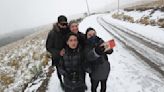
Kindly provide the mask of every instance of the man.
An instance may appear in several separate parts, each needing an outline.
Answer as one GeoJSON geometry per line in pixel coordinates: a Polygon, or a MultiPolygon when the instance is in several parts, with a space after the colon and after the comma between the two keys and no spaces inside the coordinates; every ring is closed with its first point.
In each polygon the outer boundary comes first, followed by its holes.
{"type": "Polygon", "coordinates": [[[58,70],[59,63],[60,59],[64,54],[64,49],[63,49],[65,45],[65,39],[66,35],[70,32],[68,28],[67,18],[63,15],[61,15],[58,17],[58,21],[57,23],[53,25],[53,29],[49,32],[46,43],[46,47],[47,51],[51,53],[52,57],[52,67],[55,66],[56,66],[57,72],[58,77],[60,82],[61,87],[64,88],[64,87],[63,83],[62,78],[58,70]]]}

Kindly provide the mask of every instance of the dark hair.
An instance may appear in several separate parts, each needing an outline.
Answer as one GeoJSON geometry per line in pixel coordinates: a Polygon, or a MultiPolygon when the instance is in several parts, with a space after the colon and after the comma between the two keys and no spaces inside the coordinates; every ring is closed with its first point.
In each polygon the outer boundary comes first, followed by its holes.
{"type": "Polygon", "coordinates": [[[87,28],[85,35],[86,39],[87,37],[87,33],[92,30],[95,31],[95,29],[91,27],[87,28]]]}
{"type": "Polygon", "coordinates": [[[69,35],[66,36],[66,40],[65,41],[67,42],[69,40],[70,36],[76,36],[78,41],[79,41],[78,38],[77,34],[71,32],[67,34],[69,35]]]}
{"type": "Polygon", "coordinates": [[[58,18],[58,23],[63,22],[67,22],[67,20],[66,16],[62,15],[61,14],[58,18]]]}

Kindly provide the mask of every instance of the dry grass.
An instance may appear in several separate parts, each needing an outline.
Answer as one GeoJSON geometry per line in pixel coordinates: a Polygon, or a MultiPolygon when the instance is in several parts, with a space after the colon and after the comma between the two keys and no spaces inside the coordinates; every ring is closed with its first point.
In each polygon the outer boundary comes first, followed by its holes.
{"type": "Polygon", "coordinates": [[[163,28],[164,28],[164,19],[159,19],[157,23],[157,24],[163,28]]]}
{"type": "Polygon", "coordinates": [[[142,17],[139,21],[141,24],[148,25],[150,24],[150,21],[148,16],[144,17],[142,17]]]}
{"type": "Polygon", "coordinates": [[[157,1],[153,1],[148,3],[144,3],[142,4],[141,2],[141,4],[130,7],[129,7],[124,10],[131,11],[136,10],[141,11],[145,11],[145,10],[157,8],[162,7],[164,6],[164,0],[162,3],[162,0],[155,0],[157,1]]]}
{"type": "Polygon", "coordinates": [[[12,60],[7,64],[10,66],[14,67],[16,70],[19,69],[20,65],[19,61],[17,60],[12,60]]]}
{"type": "Polygon", "coordinates": [[[112,15],[113,18],[121,20],[131,22],[129,23],[134,23],[134,18],[130,16],[126,15],[124,15],[124,13],[119,14],[117,13],[116,13],[112,15]]]}
{"type": "Polygon", "coordinates": [[[33,52],[32,57],[33,60],[40,60],[40,54],[36,52],[33,52]]]}
{"type": "MultiPolygon", "coordinates": [[[[163,28],[164,28],[164,18],[160,19],[157,20],[157,21],[153,19],[150,19],[150,16],[145,16],[140,19],[139,19],[135,21],[134,22],[134,18],[130,16],[123,14],[125,13],[121,13],[117,14],[119,13],[114,13],[112,16],[113,18],[121,20],[130,22],[131,23],[138,23],[146,25],[159,26],[163,28]]],[[[156,8],[155,10],[152,12],[155,12],[156,8]]]]}
{"type": "Polygon", "coordinates": [[[0,79],[3,85],[4,84],[6,86],[7,86],[14,82],[14,78],[10,76],[7,74],[2,74],[1,76],[0,74],[0,79]]]}
{"type": "Polygon", "coordinates": [[[150,25],[155,26],[156,26],[156,21],[154,20],[150,20],[150,25]]]}
{"type": "Polygon", "coordinates": [[[43,66],[46,67],[44,66],[48,65],[48,61],[49,62],[51,57],[49,53],[45,53],[43,56],[42,61],[43,66]]]}

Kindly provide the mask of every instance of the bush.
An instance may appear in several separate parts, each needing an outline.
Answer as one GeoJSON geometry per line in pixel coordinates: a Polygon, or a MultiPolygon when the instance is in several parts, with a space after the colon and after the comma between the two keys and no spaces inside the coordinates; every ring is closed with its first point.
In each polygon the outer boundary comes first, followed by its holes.
{"type": "Polygon", "coordinates": [[[48,63],[51,57],[49,53],[45,53],[42,59],[42,63],[44,67],[47,65],[48,65],[48,63]]]}
{"type": "Polygon", "coordinates": [[[157,24],[163,28],[164,28],[164,19],[159,19],[157,23],[157,24]]]}
{"type": "Polygon", "coordinates": [[[124,13],[118,14],[119,13],[115,13],[111,16],[116,19],[122,20],[123,18],[124,13]]]}
{"type": "Polygon", "coordinates": [[[160,8],[160,11],[164,12],[164,6],[160,8]]]}
{"type": "Polygon", "coordinates": [[[123,18],[124,21],[128,21],[129,22],[134,23],[134,18],[130,16],[126,15],[124,15],[123,18]]]}
{"type": "Polygon", "coordinates": [[[0,79],[3,85],[4,84],[6,86],[7,86],[14,82],[14,78],[10,76],[7,74],[2,74],[1,76],[0,74],[0,79]]]}
{"type": "Polygon", "coordinates": [[[134,23],[134,18],[130,16],[126,15],[124,15],[124,13],[119,14],[117,13],[116,13],[112,15],[113,18],[121,20],[126,21],[133,23],[134,23]]]}
{"type": "Polygon", "coordinates": [[[39,53],[35,52],[33,52],[32,57],[33,60],[40,60],[40,58],[41,58],[39,53]]]}
{"type": "Polygon", "coordinates": [[[33,75],[39,75],[42,71],[43,73],[42,68],[42,64],[37,65],[39,66],[32,66],[31,70],[30,68],[30,73],[33,75]]]}
{"type": "Polygon", "coordinates": [[[155,26],[156,26],[156,21],[154,20],[150,20],[150,25],[155,26]]]}
{"type": "Polygon", "coordinates": [[[20,66],[20,64],[18,60],[12,60],[7,64],[10,66],[15,67],[13,68],[18,69],[20,66]]]}
{"type": "Polygon", "coordinates": [[[149,17],[147,15],[146,17],[142,17],[139,22],[142,24],[148,25],[149,23],[149,17]]]}

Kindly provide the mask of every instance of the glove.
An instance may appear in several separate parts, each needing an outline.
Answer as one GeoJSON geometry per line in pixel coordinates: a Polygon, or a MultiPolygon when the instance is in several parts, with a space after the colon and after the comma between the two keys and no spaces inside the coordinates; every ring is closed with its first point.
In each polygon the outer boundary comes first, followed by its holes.
{"type": "Polygon", "coordinates": [[[98,46],[95,48],[95,52],[99,55],[100,55],[104,54],[104,50],[105,50],[104,46],[98,46]]]}

